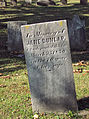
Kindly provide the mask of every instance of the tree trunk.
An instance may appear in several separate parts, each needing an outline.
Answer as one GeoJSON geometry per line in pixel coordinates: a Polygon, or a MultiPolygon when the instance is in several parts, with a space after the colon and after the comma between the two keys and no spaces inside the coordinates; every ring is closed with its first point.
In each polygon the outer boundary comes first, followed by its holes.
{"type": "Polygon", "coordinates": [[[67,0],[59,0],[63,3],[61,4],[67,4],[67,0]]]}
{"type": "Polygon", "coordinates": [[[80,4],[82,5],[86,5],[88,2],[88,0],[80,0],[80,4]]]}

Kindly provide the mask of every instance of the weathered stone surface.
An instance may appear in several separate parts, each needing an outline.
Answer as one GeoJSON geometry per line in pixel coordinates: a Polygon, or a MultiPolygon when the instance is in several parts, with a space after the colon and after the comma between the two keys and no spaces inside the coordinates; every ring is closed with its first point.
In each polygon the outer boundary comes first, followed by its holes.
{"type": "Polygon", "coordinates": [[[8,31],[8,51],[22,51],[23,49],[22,39],[21,32],[21,25],[25,25],[28,23],[25,21],[10,21],[10,23],[9,21],[7,25],[8,31]]]}
{"type": "Polygon", "coordinates": [[[73,19],[69,21],[68,22],[68,23],[69,37],[71,50],[85,50],[86,48],[86,43],[85,30],[85,21],[80,19],[79,16],[75,15],[74,15],[73,19]]]}
{"type": "Polygon", "coordinates": [[[21,29],[23,42],[25,55],[27,65],[29,80],[31,94],[32,104],[32,108],[34,112],[57,112],[62,113],[67,111],[70,110],[76,111],[77,110],[77,106],[75,89],[73,77],[72,65],[70,52],[68,36],[66,22],[67,21],[63,20],[61,21],[57,21],[41,23],[29,25],[22,26],[21,29]]]}

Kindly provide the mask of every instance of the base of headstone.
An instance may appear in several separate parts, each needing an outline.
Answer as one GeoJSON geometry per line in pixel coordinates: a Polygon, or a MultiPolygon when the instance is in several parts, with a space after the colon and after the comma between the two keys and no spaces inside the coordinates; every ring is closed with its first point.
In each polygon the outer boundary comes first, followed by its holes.
{"type": "Polygon", "coordinates": [[[9,52],[13,52],[18,51],[19,52],[23,51],[23,45],[22,41],[21,28],[22,25],[26,25],[27,23],[27,21],[9,21],[7,25],[8,31],[8,40],[7,44],[8,50],[9,52]]]}
{"type": "MultiPolygon", "coordinates": [[[[41,113],[45,112],[49,113],[53,112],[54,113],[60,113],[58,114],[68,113],[69,109],[70,110],[74,112],[78,111],[77,105],[75,101],[75,103],[73,102],[75,99],[71,97],[71,99],[69,99],[69,95],[67,98],[66,96],[64,100],[64,97],[60,97],[60,99],[59,100],[55,98],[53,100],[51,96],[51,98],[46,98],[41,100],[36,98],[35,100],[35,97],[32,96],[32,108],[33,112],[37,112],[41,113]]],[[[54,94],[55,96],[55,93],[54,94]]]]}

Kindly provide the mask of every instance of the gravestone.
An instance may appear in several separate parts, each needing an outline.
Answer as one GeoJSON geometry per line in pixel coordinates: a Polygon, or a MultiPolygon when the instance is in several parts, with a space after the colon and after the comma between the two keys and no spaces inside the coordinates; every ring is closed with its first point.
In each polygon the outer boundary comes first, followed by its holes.
{"type": "Polygon", "coordinates": [[[69,35],[70,44],[71,50],[74,50],[76,51],[79,50],[77,51],[86,50],[86,43],[85,28],[85,21],[80,19],[78,15],[74,15],[73,19],[68,21],[68,25],[69,35]]]}
{"type": "Polygon", "coordinates": [[[25,25],[21,27],[22,36],[26,61],[28,73],[30,87],[32,103],[32,108],[34,112],[57,112],[61,113],[65,112],[69,110],[76,111],[77,109],[77,105],[75,89],[73,75],[71,58],[69,44],[67,29],[66,20],[61,20],[63,21],[57,21],[41,23],[29,25],[25,25]]]}
{"type": "Polygon", "coordinates": [[[31,5],[32,1],[33,0],[25,0],[26,5],[31,5]]]}
{"type": "Polygon", "coordinates": [[[0,7],[5,7],[6,5],[4,1],[0,1],[0,7]]]}
{"type": "Polygon", "coordinates": [[[63,5],[67,4],[67,0],[61,0],[59,1],[63,3],[61,4],[65,4],[63,5]]]}
{"type": "Polygon", "coordinates": [[[37,5],[45,6],[52,5],[56,5],[56,3],[52,0],[38,0],[37,3],[37,5]]]}
{"type": "Polygon", "coordinates": [[[22,39],[21,32],[21,25],[25,25],[28,23],[25,21],[9,21],[7,25],[8,31],[8,43],[7,41],[8,47],[8,51],[12,52],[11,51],[13,52],[14,51],[22,51],[23,49],[22,39]]]}
{"type": "Polygon", "coordinates": [[[83,5],[87,5],[88,4],[88,0],[80,0],[80,4],[83,5]]]}
{"type": "Polygon", "coordinates": [[[17,0],[11,0],[11,5],[16,6],[17,6],[17,0]]]}

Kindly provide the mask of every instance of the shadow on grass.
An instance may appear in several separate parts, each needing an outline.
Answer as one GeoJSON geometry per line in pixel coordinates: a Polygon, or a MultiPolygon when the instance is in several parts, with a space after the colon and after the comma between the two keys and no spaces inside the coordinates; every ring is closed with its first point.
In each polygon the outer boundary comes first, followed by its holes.
{"type": "Polygon", "coordinates": [[[80,99],[77,101],[78,105],[78,109],[81,110],[89,109],[89,97],[85,97],[85,98],[80,99]]]}
{"type": "MultiPolygon", "coordinates": [[[[78,15],[83,19],[85,19],[86,23],[86,33],[87,31],[86,36],[88,40],[89,38],[89,32],[88,34],[89,28],[89,4],[87,5],[73,4],[69,4],[66,6],[52,6],[46,7],[36,6],[36,4],[33,4],[29,6],[22,6],[22,2],[21,4],[20,1],[16,7],[7,6],[7,8],[1,9],[0,10],[0,26],[3,26],[0,29],[1,32],[4,27],[6,30],[6,23],[9,21],[26,21],[29,23],[27,24],[32,24],[36,23],[45,22],[59,20],[64,20],[64,19],[68,20],[73,18],[73,15],[77,14],[78,15]]],[[[5,36],[7,35],[6,33],[5,36]]],[[[0,39],[1,41],[1,37],[0,39]]]]}
{"type": "Polygon", "coordinates": [[[4,70],[0,70],[1,73],[8,73],[20,70],[24,69],[26,67],[20,66],[16,66],[18,67],[6,68],[2,69],[4,70]]]}
{"type": "Polygon", "coordinates": [[[5,60],[0,61],[0,66],[6,63],[7,64],[11,63],[9,62],[11,61],[7,59],[5,60]]]}
{"type": "Polygon", "coordinates": [[[28,7],[24,6],[20,6],[22,5],[15,7],[10,7],[10,6],[4,9],[5,10],[0,10],[0,14],[2,15],[4,14],[7,16],[1,19],[0,18],[0,22],[4,22],[14,20],[25,20],[29,22],[27,23],[32,23],[45,22],[54,20],[67,19],[71,18],[74,14],[77,14],[82,16],[84,14],[88,14],[89,8],[89,6],[88,5],[84,6],[82,6],[79,4],[69,4],[69,6],[56,6],[44,7],[32,5],[28,7]],[[7,17],[9,14],[9,16],[12,15],[12,17],[7,17]]]}
{"type": "Polygon", "coordinates": [[[26,68],[26,65],[24,64],[26,64],[24,59],[18,58],[13,58],[9,56],[9,53],[7,58],[7,56],[0,59],[0,73],[4,73],[2,74],[7,73],[11,73],[12,72],[21,70],[26,68]]]}
{"type": "Polygon", "coordinates": [[[85,61],[89,61],[89,51],[85,52],[87,51],[83,52],[78,52],[72,53],[72,62],[74,63],[84,60],[85,61]]]}

